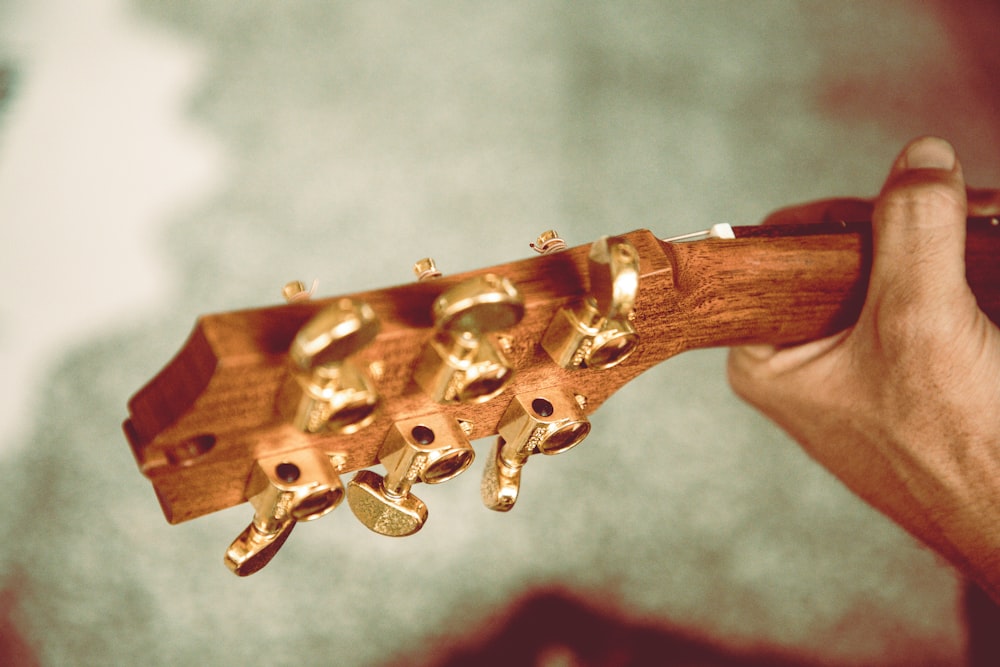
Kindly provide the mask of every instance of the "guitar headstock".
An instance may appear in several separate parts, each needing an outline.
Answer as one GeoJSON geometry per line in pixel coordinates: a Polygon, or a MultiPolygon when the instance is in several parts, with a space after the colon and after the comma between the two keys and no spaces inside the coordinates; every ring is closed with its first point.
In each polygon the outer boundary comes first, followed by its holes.
{"type": "Polygon", "coordinates": [[[418,266],[424,278],[395,288],[326,299],[297,299],[283,306],[203,316],[177,356],[131,400],[124,428],[142,472],[151,480],[168,522],[177,523],[250,500],[255,510],[254,520],[227,553],[227,564],[239,574],[250,574],[269,560],[296,522],[326,514],[346,496],[353,511],[371,530],[388,535],[408,535],[423,526],[428,510],[410,490],[414,482],[441,483],[465,470],[475,457],[470,441],[501,434],[484,473],[483,499],[492,510],[509,510],[515,502],[523,464],[532,453],[554,454],[579,443],[590,430],[587,416],[630,379],[684,347],[662,304],[674,281],[665,245],[645,230],[566,250],[554,234],[538,239],[544,254],[505,265],[452,276],[438,276],[431,265],[418,266]],[[360,470],[345,491],[338,476],[360,470]],[[366,470],[381,463],[385,471],[366,470]]]}
{"type": "MultiPolygon", "coordinates": [[[[826,224],[729,228],[726,235],[690,243],[659,240],[648,231],[637,231],[569,249],[552,233],[539,237],[540,256],[454,276],[440,276],[430,261],[418,262],[419,280],[399,287],[328,299],[300,300],[297,287],[286,305],[202,317],[179,354],[131,400],[124,429],[141,470],[151,480],[167,520],[174,524],[248,501],[254,508],[253,520],[229,548],[225,561],[238,575],[250,574],[267,563],[297,523],[323,516],[346,498],[354,514],[373,531],[395,537],[419,531],[429,512],[412,490],[415,483],[439,484],[466,470],[475,456],[471,441],[499,435],[483,466],[482,500],[490,510],[509,511],[519,496],[521,470],[533,453],[556,454],[577,445],[590,431],[588,417],[631,378],[685,349],[752,343],[790,344],[830,334],[855,322],[864,299],[871,256],[870,224],[826,224]],[[357,471],[345,489],[339,476],[357,471]]],[[[982,309],[996,322],[1000,317],[1000,225],[996,218],[970,219],[966,275],[982,309]]]]}

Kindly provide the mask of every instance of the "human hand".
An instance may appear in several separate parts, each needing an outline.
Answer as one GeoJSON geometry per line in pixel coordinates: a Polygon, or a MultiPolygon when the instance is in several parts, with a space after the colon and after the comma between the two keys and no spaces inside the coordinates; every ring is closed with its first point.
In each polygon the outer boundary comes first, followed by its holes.
{"type": "Polygon", "coordinates": [[[794,347],[746,346],[730,351],[729,379],[736,393],[774,420],[854,492],[929,545],[1000,599],[1000,331],[980,310],[965,278],[965,235],[967,210],[976,215],[1000,214],[1000,191],[966,190],[962,170],[950,145],[940,139],[924,138],[910,143],[896,160],[877,200],[829,200],[777,212],[767,223],[872,218],[874,253],[867,299],[856,325],[834,336],[794,347]]]}

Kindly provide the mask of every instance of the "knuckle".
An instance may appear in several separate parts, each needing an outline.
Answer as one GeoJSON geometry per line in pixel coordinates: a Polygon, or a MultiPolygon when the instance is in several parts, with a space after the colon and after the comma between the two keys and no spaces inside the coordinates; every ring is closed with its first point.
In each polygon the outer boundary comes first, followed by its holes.
{"type": "Polygon", "coordinates": [[[961,296],[944,303],[929,303],[924,294],[911,290],[897,289],[881,299],[876,316],[876,330],[880,347],[890,361],[907,366],[914,364],[922,366],[929,360],[940,356],[942,350],[946,350],[968,335],[969,320],[961,314],[974,311],[967,308],[956,308],[956,300],[961,302],[961,296]]]}
{"type": "Polygon", "coordinates": [[[881,195],[878,202],[878,207],[885,214],[901,214],[915,224],[928,223],[935,225],[940,221],[949,221],[956,216],[965,216],[967,205],[964,192],[954,184],[947,181],[909,178],[903,176],[881,195]]]}

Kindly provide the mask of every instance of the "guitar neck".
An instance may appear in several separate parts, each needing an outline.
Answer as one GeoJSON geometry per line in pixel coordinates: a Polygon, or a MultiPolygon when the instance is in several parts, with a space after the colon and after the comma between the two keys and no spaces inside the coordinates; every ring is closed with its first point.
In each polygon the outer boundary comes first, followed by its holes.
{"type": "MultiPolygon", "coordinates": [[[[734,227],[735,239],[713,239],[692,243],[664,243],[664,253],[668,255],[674,272],[674,289],[667,308],[673,317],[683,313],[685,349],[755,343],[792,344],[830,335],[855,323],[865,299],[872,258],[871,228],[869,223],[839,223],[831,224],[734,227]]],[[[996,218],[969,218],[966,259],[967,278],[982,310],[995,322],[1000,321],[1000,228],[996,218]]]]}

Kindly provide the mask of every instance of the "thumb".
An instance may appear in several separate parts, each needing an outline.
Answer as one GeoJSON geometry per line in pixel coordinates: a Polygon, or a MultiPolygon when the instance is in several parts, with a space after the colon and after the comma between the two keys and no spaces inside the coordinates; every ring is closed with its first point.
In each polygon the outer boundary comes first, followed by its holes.
{"type": "Polygon", "coordinates": [[[954,150],[946,141],[931,136],[912,141],[896,159],[876,204],[872,218],[874,252],[868,303],[879,306],[883,299],[891,299],[894,305],[918,306],[925,314],[936,308],[948,309],[955,298],[962,295],[972,296],[965,279],[965,256],[967,201],[963,174],[954,150]]]}

